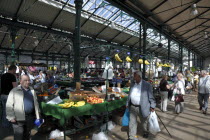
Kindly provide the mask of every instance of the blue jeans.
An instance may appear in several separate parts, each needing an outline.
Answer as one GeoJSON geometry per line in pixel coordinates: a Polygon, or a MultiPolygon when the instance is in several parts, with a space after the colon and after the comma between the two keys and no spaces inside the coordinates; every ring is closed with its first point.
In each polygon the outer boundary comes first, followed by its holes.
{"type": "Polygon", "coordinates": [[[2,112],[1,110],[1,125],[2,127],[6,127],[7,128],[12,127],[11,123],[6,119],[6,104],[8,96],[6,95],[1,95],[0,98],[1,96],[0,101],[2,110],[1,108],[2,112]]]}

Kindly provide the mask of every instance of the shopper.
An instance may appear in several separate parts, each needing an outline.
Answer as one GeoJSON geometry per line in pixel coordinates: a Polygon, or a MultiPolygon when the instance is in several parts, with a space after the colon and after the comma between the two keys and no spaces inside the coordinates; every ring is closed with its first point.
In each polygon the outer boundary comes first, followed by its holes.
{"type": "Polygon", "coordinates": [[[137,116],[140,117],[140,120],[143,125],[143,129],[144,133],[143,137],[146,138],[148,137],[148,119],[151,111],[153,112],[155,109],[156,104],[153,95],[152,90],[152,86],[144,80],[142,79],[142,75],[140,71],[136,71],[134,74],[134,82],[132,82],[129,95],[127,100],[126,107],[128,107],[130,112],[129,131],[129,140],[134,140],[136,139],[135,136],[137,132],[137,116]]]}
{"type": "Polygon", "coordinates": [[[197,87],[199,79],[199,76],[196,72],[194,75],[194,86],[193,87],[195,92],[197,89],[197,87]]]}
{"type": "Polygon", "coordinates": [[[200,106],[200,110],[204,111],[203,112],[203,114],[206,114],[207,113],[208,103],[210,91],[210,78],[207,74],[207,71],[206,70],[202,70],[201,72],[201,76],[199,80],[198,87],[198,101],[200,106]]]}
{"type": "Polygon", "coordinates": [[[6,118],[6,103],[9,93],[13,88],[17,86],[16,77],[16,75],[15,77],[17,67],[15,65],[11,65],[9,68],[8,72],[2,75],[1,78],[1,94],[0,92],[2,110],[2,114],[1,118],[2,120],[1,122],[3,127],[10,127],[11,125],[6,118]]]}
{"type": "Polygon", "coordinates": [[[160,82],[159,86],[161,98],[161,110],[164,112],[168,111],[167,110],[167,106],[168,96],[168,92],[170,88],[170,87],[167,81],[168,77],[167,75],[164,75],[161,81],[160,82]]]}
{"type": "Polygon", "coordinates": [[[11,122],[13,126],[14,136],[14,140],[29,140],[30,138],[30,132],[34,125],[35,117],[35,115],[38,120],[40,114],[39,113],[39,109],[36,94],[34,90],[30,87],[29,88],[30,83],[30,79],[28,75],[22,75],[20,81],[20,85],[10,91],[6,105],[6,109],[7,119],[11,122]]]}
{"type": "Polygon", "coordinates": [[[46,83],[46,74],[41,71],[39,73],[40,82],[42,83],[46,83]]]}
{"type": "Polygon", "coordinates": [[[184,102],[185,88],[185,84],[183,80],[183,75],[180,73],[178,73],[177,76],[178,81],[174,84],[174,89],[173,93],[175,97],[175,111],[177,114],[183,112],[184,108],[184,102]]]}

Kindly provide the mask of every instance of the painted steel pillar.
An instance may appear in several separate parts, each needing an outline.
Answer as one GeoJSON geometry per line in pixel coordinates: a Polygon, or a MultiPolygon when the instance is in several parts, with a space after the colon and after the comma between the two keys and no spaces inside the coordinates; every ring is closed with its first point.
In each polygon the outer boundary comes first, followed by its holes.
{"type": "Polygon", "coordinates": [[[48,52],[46,55],[46,60],[47,70],[49,66],[47,65],[49,65],[48,58],[48,52]]]}
{"type": "Polygon", "coordinates": [[[180,59],[179,57],[180,70],[181,72],[183,69],[183,48],[179,43],[179,49],[180,59]]]}
{"type": "MultiPolygon", "coordinates": [[[[140,23],[139,27],[140,25],[139,30],[139,49],[140,55],[142,52],[142,38],[141,40],[142,36],[142,32],[141,34],[142,30],[142,24],[140,23]]],[[[139,70],[141,71],[142,70],[141,65],[140,63],[139,65],[139,70]]],[[[138,62],[137,61],[137,63],[138,63],[138,62]]]]}
{"type": "Polygon", "coordinates": [[[11,48],[12,48],[11,57],[11,63],[14,64],[15,62],[15,41],[17,33],[17,29],[12,27],[11,29],[10,27],[10,34],[12,43],[11,48]]]}
{"type": "MultiPolygon", "coordinates": [[[[68,63],[68,68],[67,72],[69,73],[70,71],[70,55],[68,56],[69,58],[67,59],[68,63]]],[[[74,73],[74,78],[75,76],[75,71],[74,73]]],[[[80,73],[80,70],[79,71],[80,73]]]]}
{"type": "Polygon", "coordinates": [[[143,61],[143,65],[142,78],[145,79],[146,69],[145,61],[146,51],[146,44],[147,30],[147,24],[145,23],[142,24],[143,28],[143,56],[144,54],[143,61]]]}
{"type": "Polygon", "coordinates": [[[102,57],[100,57],[100,64],[99,62],[100,67],[98,68],[102,68],[102,57]]]}
{"type": "MultiPolygon", "coordinates": [[[[167,57],[168,61],[170,61],[170,57],[171,47],[171,39],[168,39],[168,57],[167,55],[168,59],[167,57]]],[[[171,68],[168,68],[168,72],[169,70],[171,68]]]]}
{"type": "Polygon", "coordinates": [[[60,72],[62,68],[62,61],[60,59],[60,72]]]}
{"type": "Polygon", "coordinates": [[[76,15],[75,22],[74,40],[73,42],[75,43],[73,43],[74,51],[74,82],[80,82],[80,77],[81,69],[80,71],[81,66],[80,61],[80,49],[81,37],[81,33],[80,29],[81,25],[80,19],[81,21],[81,12],[82,8],[83,0],[75,0],[76,15]]]}
{"type": "Polygon", "coordinates": [[[190,58],[191,60],[190,55],[190,50],[188,48],[188,70],[190,70],[190,58]]]}

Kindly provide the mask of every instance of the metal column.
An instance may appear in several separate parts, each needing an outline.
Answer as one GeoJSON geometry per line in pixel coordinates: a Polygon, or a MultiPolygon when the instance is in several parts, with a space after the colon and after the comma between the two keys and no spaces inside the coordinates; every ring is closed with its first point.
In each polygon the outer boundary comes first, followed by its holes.
{"type": "MultiPolygon", "coordinates": [[[[142,38],[141,40],[142,36],[142,33],[141,35],[142,29],[142,24],[140,23],[139,27],[140,25],[139,30],[139,49],[140,55],[142,52],[142,38]]],[[[141,68],[141,64],[139,64],[139,66],[140,72],[142,69],[141,68]]],[[[138,62],[137,61],[137,63],[138,63],[138,62]]]]}
{"type": "Polygon", "coordinates": [[[188,49],[188,70],[190,70],[190,58],[191,60],[190,55],[190,49],[188,49]]]}
{"type": "Polygon", "coordinates": [[[180,59],[179,57],[180,70],[182,73],[183,67],[183,48],[179,43],[179,47],[180,59]]]}
{"type": "MultiPolygon", "coordinates": [[[[69,54],[67,61],[68,61],[68,69],[67,71],[69,74],[70,70],[70,59],[71,61],[70,56],[69,54]]],[[[80,73],[80,70],[79,71],[80,73]]],[[[75,72],[74,71],[74,73],[75,73],[75,72]]]]}
{"type": "Polygon", "coordinates": [[[60,72],[62,68],[62,61],[60,59],[60,72]]]}
{"type": "Polygon", "coordinates": [[[12,50],[11,55],[11,64],[14,64],[15,62],[15,42],[17,31],[17,29],[12,27],[10,30],[10,34],[12,41],[12,45],[11,46],[12,50]]]}
{"type": "Polygon", "coordinates": [[[74,38],[74,42],[73,40],[74,44],[73,43],[74,51],[74,81],[76,82],[80,82],[80,72],[81,74],[80,66],[81,68],[80,59],[80,51],[81,35],[80,37],[81,32],[80,30],[81,24],[80,26],[81,12],[82,8],[83,0],[75,0],[76,14],[75,25],[74,38]]]}
{"type": "Polygon", "coordinates": [[[48,53],[46,54],[46,58],[47,70],[49,66],[47,65],[49,65],[48,62],[48,53]]]}
{"type": "Polygon", "coordinates": [[[143,56],[144,54],[143,61],[143,67],[142,78],[145,79],[146,69],[145,61],[146,51],[146,43],[147,31],[146,33],[147,29],[147,24],[145,23],[143,23],[143,56]]]}
{"type": "MultiPolygon", "coordinates": [[[[170,57],[171,45],[171,39],[168,39],[168,63],[170,61],[170,57]]],[[[168,68],[168,72],[169,70],[171,68],[168,68]]]]}

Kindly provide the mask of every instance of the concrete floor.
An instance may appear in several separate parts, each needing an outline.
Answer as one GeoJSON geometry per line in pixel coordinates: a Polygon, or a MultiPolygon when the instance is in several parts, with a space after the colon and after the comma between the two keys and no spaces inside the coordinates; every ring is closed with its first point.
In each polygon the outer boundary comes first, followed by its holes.
{"type": "MultiPolygon", "coordinates": [[[[179,114],[175,114],[174,111],[174,102],[169,101],[168,110],[168,112],[164,113],[157,109],[156,110],[157,113],[165,125],[172,136],[172,139],[160,121],[159,122],[161,130],[162,131],[155,135],[151,134],[148,139],[149,140],[210,140],[210,112],[206,112],[208,113],[206,115],[202,114],[200,110],[198,110],[199,106],[197,100],[196,92],[192,94],[188,95],[185,96],[185,108],[183,113],[179,114]]],[[[127,140],[127,132],[128,128],[117,125],[112,131],[108,132],[108,136],[109,140],[127,140]]],[[[68,136],[67,140],[85,140],[86,135],[90,138],[97,129],[89,129],[78,133],[70,138],[68,136]]],[[[0,126],[0,140],[13,140],[12,134],[12,130],[4,129],[3,130],[0,126]]],[[[49,135],[50,134],[39,134],[36,130],[32,130],[32,140],[47,140],[49,135]]],[[[142,133],[140,128],[139,126],[138,133],[138,138],[141,140],[147,140],[143,138],[142,137],[142,133]]],[[[58,139],[62,139],[64,138],[60,138],[58,139]]]]}

